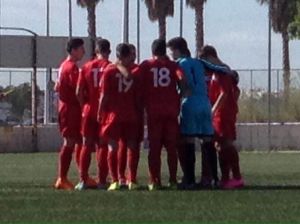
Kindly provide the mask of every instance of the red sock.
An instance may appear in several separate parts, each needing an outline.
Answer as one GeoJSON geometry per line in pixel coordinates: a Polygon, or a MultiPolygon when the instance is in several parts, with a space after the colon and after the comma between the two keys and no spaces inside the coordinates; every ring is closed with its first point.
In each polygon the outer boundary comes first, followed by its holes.
{"type": "Polygon", "coordinates": [[[118,153],[116,149],[112,150],[109,150],[108,155],[108,165],[112,181],[113,182],[118,182],[118,160],[117,162],[118,157],[118,153]]]}
{"type": "Polygon", "coordinates": [[[72,154],[74,149],[73,147],[62,146],[60,151],[59,158],[59,177],[62,178],[66,178],[67,176],[68,171],[71,163],[72,158],[72,154]]]}
{"type": "Polygon", "coordinates": [[[239,179],[237,180],[241,179],[241,176],[239,162],[239,156],[237,151],[234,145],[231,145],[230,148],[230,153],[231,151],[230,156],[231,154],[230,159],[230,166],[232,173],[234,179],[239,179]]]}
{"type": "Polygon", "coordinates": [[[139,158],[140,152],[141,151],[137,148],[133,149],[129,149],[128,152],[128,157],[127,155],[129,171],[128,181],[131,182],[136,183],[137,181],[137,173],[139,158]]]}
{"type": "Polygon", "coordinates": [[[229,180],[230,179],[229,174],[230,176],[230,167],[229,158],[230,154],[227,147],[224,147],[224,143],[221,143],[220,145],[221,149],[219,153],[219,161],[222,177],[221,176],[221,181],[225,182],[229,180]]]}
{"type": "Polygon", "coordinates": [[[119,179],[121,182],[125,182],[126,181],[126,177],[125,172],[127,164],[127,145],[124,141],[120,141],[118,152],[118,175],[119,179]]]}
{"type": "Polygon", "coordinates": [[[181,143],[178,148],[178,154],[177,152],[178,156],[179,163],[180,165],[183,173],[184,173],[185,167],[185,160],[186,162],[185,154],[186,156],[185,150],[184,143],[181,143]]]}
{"type": "Polygon", "coordinates": [[[150,139],[149,143],[150,149],[149,147],[148,162],[149,166],[150,182],[153,183],[157,184],[161,184],[160,172],[161,170],[161,152],[162,146],[160,142],[160,141],[155,140],[151,141],[150,139]]]}
{"type": "Polygon", "coordinates": [[[80,174],[80,161],[82,146],[82,144],[76,144],[75,147],[75,159],[78,171],[80,174]]]}
{"type": "Polygon", "coordinates": [[[101,144],[97,150],[96,155],[96,156],[98,167],[98,172],[99,184],[106,184],[107,180],[108,172],[108,148],[106,144],[102,144],[102,146],[101,144]]]}
{"type": "Polygon", "coordinates": [[[89,175],[88,174],[88,170],[90,166],[91,160],[91,154],[93,150],[93,148],[90,144],[89,146],[84,145],[82,148],[80,156],[80,177],[81,181],[86,181],[89,175]]]}
{"type": "Polygon", "coordinates": [[[176,183],[177,181],[177,163],[178,159],[177,154],[176,142],[172,142],[170,141],[166,143],[167,156],[168,164],[170,179],[169,177],[169,182],[172,183],[176,183]]]}

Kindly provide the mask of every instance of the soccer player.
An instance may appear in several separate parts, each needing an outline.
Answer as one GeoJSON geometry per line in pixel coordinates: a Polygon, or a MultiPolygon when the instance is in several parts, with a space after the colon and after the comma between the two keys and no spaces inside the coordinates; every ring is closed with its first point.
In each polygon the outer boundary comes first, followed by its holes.
{"type": "Polygon", "coordinates": [[[107,153],[107,145],[99,142],[99,124],[97,120],[97,115],[99,104],[99,86],[101,77],[106,67],[110,64],[109,57],[111,52],[110,47],[110,42],[105,39],[98,39],[96,45],[96,58],[86,63],[81,70],[77,84],[77,95],[80,102],[83,106],[81,126],[81,133],[83,137],[83,146],[80,157],[80,181],[74,189],[81,190],[88,188],[93,188],[97,186],[96,181],[89,177],[88,170],[90,165],[92,152],[96,150],[96,157],[98,165],[98,173],[99,185],[104,186],[106,185],[107,167],[107,157],[105,156],[107,153]]]}
{"type": "MultiPolygon", "coordinates": [[[[127,143],[127,150],[131,151],[138,150],[137,141],[138,134],[137,123],[137,108],[134,89],[135,82],[134,77],[124,73],[122,68],[127,68],[128,72],[132,62],[130,49],[127,44],[122,43],[117,46],[116,51],[118,62],[109,66],[104,73],[101,82],[101,90],[99,110],[99,118],[101,121],[101,129],[100,133],[101,137],[107,140],[109,149],[108,156],[108,165],[112,181],[107,191],[112,191],[120,189],[118,174],[118,158],[119,140],[127,143]]],[[[137,188],[136,173],[135,165],[133,160],[128,160],[129,174],[129,181],[128,186],[129,190],[133,190],[137,188]]]]}
{"type": "MultiPolygon", "coordinates": [[[[213,75],[210,87],[210,98],[213,104],[212,110],[213,118],[213,124],[215,131],[216,141],[219,148],[219,162],[221,169],[222,176],[220,186],[225,189],[230,189],[239,188],[244,186],[244,182],[240,172],[238,153],[233,142],[236,140],[236,129],[235,125],[238,111],[238,100],[240,92],[237,85],[238,81],[238,76],[237,72],[234,72],[234,76],[228,76],[215,72],[213,75]],[[232,172],[233,179],[230,178],[230,172],[232,172]]],[[[213,63],[220,64],[224,64],[218,57],[216,49],[211,46],[207,45],[202,48],[202,57],[213,63]]]]}
{"type": "Polygon", "coordinates": [[[147,115],[148,134],[149,142],[149,151],[148,158],[150,178],[150,182],[148,186],[150,191],[160,189],[161,187],[161,155],[162,147],[165,146],[167,152],[167,156],[169,171],[169,187],[173,189],[177,188],[177,152],[179,132],[179,126],[178,119],[180,108],[180,97],[177,88],[184,89],[184,81],[183,72],[175,62],[170,61],[166,54],[166,45],[165,40],[158,39],[153,41],[152,46],[152,52],[153,58],[145,61],[140,65],[137,71],[141,77],[141,87],[143,91],[144,99],[143,99],[147,115]]]}
{"type": "MultiPolygon", "coordinates": [[[[127,160],[134,160],[134,162],[132,163],[137,171],[140,150],[128,151],[126,142],[120,141],[120,146],[118,152],[118,169],[119,183],[121,187],[126,187],[128,182],[131,180],[127,180],[126,174],[127,160]]],[[[138,141],[139,145],[140,143],[143,139],[144,123],[143,118],[144,120],[144,115],[143,117],[144,112],[140,101],[140,103],[136,102],[141,105],[140,106],[138,112],[138,118],[139,136],[138,141]]],[[[131,60],[131,64],[129,67],[129,73],[131,73],[136,69],[138,65],[135,63],[136,59],[136,49],[134,45],[132,44],[128,44],[131,54],[130,53],[131,60]]],[[[140,93],[136,87],[135,89],[136,99],[139,100],[140,98],[140,93]]]]}
{"type": "Polygon", "coordinates": [[[65,60],[60,66],[58,79],[55,88],[58,92],[59,96],[59,110],[58,114],[59,126],[60,131],[63,138],[63,145],[61,148],[59,156],[59,164],[58,177],[56,182],[54,186],[57,189],[63,189],[70,190],[74,188],[73,184],[68,180],[67,175],[72,158],[72,154],[74,150],[75,144],[81,144],[80,124],[81,116],[81,108],[76,96],[76,86],[79,74],[79,70],[76,63],[81,60],[85,53],[83,40],[79,38],[76,38],[68,40],[67,47],[68,56],[65,60]]]}
{"type": "Polygon", "coordinates": [[[195,189],[195,137],[200,138],[202,141],[201,145],[202,153],[202,174],[200,183],[202,187],[212,187],[212,178],[217,185],[218,180],[217,169],[217,156],[213,146],[212,137],[214,133],[212,124],[211,107],[207,93],[207,89],[205,81],[204,68],[208,67],[214,70],[228,71],[225,67],[216,66],[207,62],[191,58],[187,43],[184,38],[176,37],[168,41],[168,48],[170,49],[172,58],[176,61],[183,70],[187,80],[187,84],[190,90],[190,94],[183,98],[181,105],[180,128],[181,134],[183,137],[183,145],[179,152],[180,159],[184,175],[181,187],[184,189],[195,189]]]}

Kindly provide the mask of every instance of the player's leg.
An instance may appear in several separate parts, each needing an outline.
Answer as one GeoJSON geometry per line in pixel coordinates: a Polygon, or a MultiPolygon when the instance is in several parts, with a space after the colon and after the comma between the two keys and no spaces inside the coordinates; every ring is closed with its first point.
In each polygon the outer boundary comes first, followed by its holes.
{"type": "Polygon", "coordinates": [[[97,186],[97,182],[89,176],[88,170],[89,170],[90,165],[91,161],[91,157],[92,153],[95,149],[95,141],[93,138],[89,137],[84,137],[83,140],[83,146],[81,151],[80,160],[80,173],[79,171],[80,177],[80,182],[76,185],[75,189],[80,190],[82,190],[88,188],[96,188],[97,186]]]}
{"type": "Polygon", "coordinates": [[[230,151],[230,159],[229,157],[230,166],[232,173],[233,178],[231,182],[232,182],[232,185],[236,188],[242,187],[244,186],[244,182],[240,171],[239,160],[239,156],[236,148],[234,144],[233,145],[233,141],[229,141],[228,144],[228,148],[230,151]]]}
{"type": "Polygon", "coordinates": [[[125,175],[127,163],[127,142],[123,140],[120,140],[119,145],[120,146],[118,150],[118,169],[119,181],[121,186],[126,186],[126,175],[125,175]]]}
{"type": "Polygon", "coordinates": [[[119,147],[118,140],[110,139],[108,141],[108,163],[109,171],[111,178],[111,183],[108,189],[108,191],[118,190],[120,187],[119,188],[118,170],[118,149],[119,147]]]}
{"type": "Polygon", "coordinates": [[[118,190],[120,189],[118,175],[118,154],[119,144],[118,144],[121,137],[121,128],[120,123],[113,121],[105,124],[101,124],[101,128],[100,133],[101,140],[107,142],[108,148],[107,162],[108,166],[109,173],[111,177],[111,183],[108,189],[109,191],[118,190]]]}
{"type": "Polygon", "coordinates": [[[72,159],[72,155],[74,150],[75,144],[81,142],[80,128],[80,124],[81,112],[80,108],[76,107],[72,107],[64,104],[63,103],[59,109],[59,116],[58,114],[59,122],[59,126],[63,139],[63,144],[60,150],[59,157],[58,174],[58,178],[55,184],[55,188],[60,189],[73,189],[74,187],[72,183],[67,179],[67,176],[72,159]]]}
{"type": "Polygon", "coordinates": [[[226,143],[226,139],[222,138],[219,137],[217,142],[219,149],[219,163],[221,171],[221,176],[220,187],[223,188],[230,188],[229,184],[230,182],[230,151],[229,151],[226,143]]]}
{"type": "Polygon", "coordinates": [[[183,165],[184,163],[183,171],[184,175],[183,180],[180,187],[183,189],[194,189],[195,187],[195,165],[196,161],[195,150],[196,146],[195,145],[195,138],[194,136],[202,130],[198,130],[197,119],[197,114],[194,110],[191,105],[187,105],[183,104],[181,113],[180,122],[180,131],[182,136],[183,146],[182,155],[179,156],[185,159],[184,160],[183,165]]]}
{"type": "Polygon", "coordinates": [[[196,161],[195,150],[195,141],[194,137],[189,137],[185,136],[183,139],[184,143],[184,149],[185,159],[184,164],[185,164],[183,172],[184,172],[183,182],[182,184],[183,189],[194,189],[195,187],[195,165],[196,161]]]}
{"type": "Polygon", "coordinates": [[[217,187],[218,181],[218,171],[217,154],[212,137],[208,136],[202,138],[202,142],[201,147],[203,159],[202,157],[202,166],[203,166],[202,170],[202,174],[201,183],[202,187],[212,187],[212,179],[217,187]]]}
{"type": "Polygon", "coordinates": [[[73,184],[68,180],[67,176],[68,172],[72,159],[72,155],[76,141],[75,139],[64,137],[63,144],[60,150],[59,156],[58,173],[58,178],[55,184],[55,188],[60,189],[65,189],[70,190],[74,188],[73,184]]]}
{"type": "Polygon", "coordinates": [[[164,124],[163,133],[163,139],[167,152],[167,156],[169,172],[169,186],[172,188],[176,188],[177,190],[177,170],[178,158],[177,154],[179,143],[179,128],[178,119],[176,118],[171,118],[167,119],[166,117],[164,124]]]}
{"type": "Polygon", "coordinates": [[[128,150],[127,148],[128,157],[127,155],[128,160],[127,164],[128,164],[129,175],[128,176],[128,186],[129,190],[136,190],[134,189],[138,188],[137,181],[137,176],[138,164],[139,160],[140,152],[137,141],[135,140],[128,140],[128,150]]]}
{"type": "Polygon", "coordinates": [[[89,177],[88,171],[90,166],[92,152],[96,151],[95,150],[95,147],[98,140],[98,123],[96,119],[90,116],[83,116],[81,122],[81,133],[83,136],[83,142],[81,151],[80,156],[80,173],[79,171],[80,180],[79,184],[76,187],[77,190],[82,190],[86,188],[95,188],[98,186],[97,185],[96,181],[89,177]]]}
{"type": "Polygon", "coordinates": [[[186,167],[185,162],[186,158],[184,157],[186,156],[185,149],[185,141],[183,136],[180,136],[179,144],[178,149],[178,153],[177,151],[179,163],[182,171],[183,172],[182,183],[186,182],[185,181],[184,179],[185,169],[185,165],[186,167]]]}
{"type": "Polygon", "coordinates": [[[103,140],[100,140],[100,142],[96,151],[96,156],[98,171],[98,180],[99,180],[98,184],[98,188],[102,189],[106,189],[107,184],[108,168],[108,147],[107,143],[103,140]]]}
{"type": "Polygon", "coordinates": [[[200,125],[201,123],[201,134],[202,140],[201,144],[202,162],[201,183],[202,187],[208,187],[208,188],[212,187],[212,181],[214,178],[216,182],[218,182],[217,165],[217,156],[216,151],[214,147],[213,138],[214,131],[212,118],[211,111],[211,106],[209,102],[205,100],[204,102],[203,100],[203,105],[199,111],[199,113],[197,117],[198,122],[196,122],[200,125]]]}
{"type": "Polygon", "coordinates": [[[162,131],[163,133],[161,120],[157,119],[151,118],[148,115],[148,129],[149,147],[148,160],[150,179],[149,186],[149,190],[153,190],[158,189],[161,187],[161,163],[162,137],[162,131]]]}
{"type": "Polygon", "coordinates": [[[83,147],[81,141],[79,144],[78,142],[75,146],[75,150],[74,148],[75,154],[75,160],[78,172],[79,174],[80,172],[80,159],[82,148],[83,147]]]}

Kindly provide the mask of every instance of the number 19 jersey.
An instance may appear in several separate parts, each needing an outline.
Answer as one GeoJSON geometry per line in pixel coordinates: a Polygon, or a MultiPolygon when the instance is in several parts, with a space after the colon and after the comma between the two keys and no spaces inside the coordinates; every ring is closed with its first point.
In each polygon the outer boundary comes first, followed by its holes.
{"type": "Polygon", "coordinates": [[[147,60],[140,64],[137,71],[140,75],[140,88],[143,93],[143,97],[145,106],[148,116],[166,116],[164,115],[175,117],[179,116],[180,106],[180,98],[179,91],[177,87],[178,81],[183,78],[183,73],[179,66],[175,63],[166,58],[167,59],[155,59],[147,60]]]}
{"type": "Polygon", "coordinates": [[[118,122],[136,122],[137,118],[137,113],[136,96],[134,88],[135,88],[135,80],[131,78],[126,78],[121,74],[116,65],[110,65],[104,72],[101,82],[101,93],[107,98],[106,108],[104,108],[104,112],[106,117],[105,123],[118,122]]]}

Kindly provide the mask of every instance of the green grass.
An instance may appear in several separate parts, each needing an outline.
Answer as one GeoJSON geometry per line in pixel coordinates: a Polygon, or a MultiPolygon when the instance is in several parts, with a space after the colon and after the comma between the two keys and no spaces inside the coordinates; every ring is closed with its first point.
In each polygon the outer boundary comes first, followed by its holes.
{"type": "MultiPolygon", "coordinates": [[[[0,223],[39,223],[43,222],[50,223],[187,223],[278,223],[300,223],[300,153],[241,153],[241,165],[247,185],[246,189],[234,191],[209,190],[195,191],[169,191],[149,192],[145,190],[134,192],[123,191],[117,192],[111,192],[92,190],[81,192],[71,192],[57,191],[51,188],[55,178],[56,173],[57,153],[39,153],[35,154],[0,154],[0,223]]],[[[142,153],[139,171],[140,184],[147,186],[147,172],[146,153],[142,153]]],[[[72,180],[76,181],[76,169],[72,167],[70,175],[72,180]]],[[[164,160],[163,174],[165,184],[167,179],[166,167],[164,160]]],[[[90,173],[95,174],[95,170],[93,166],[90,173]]]]}

